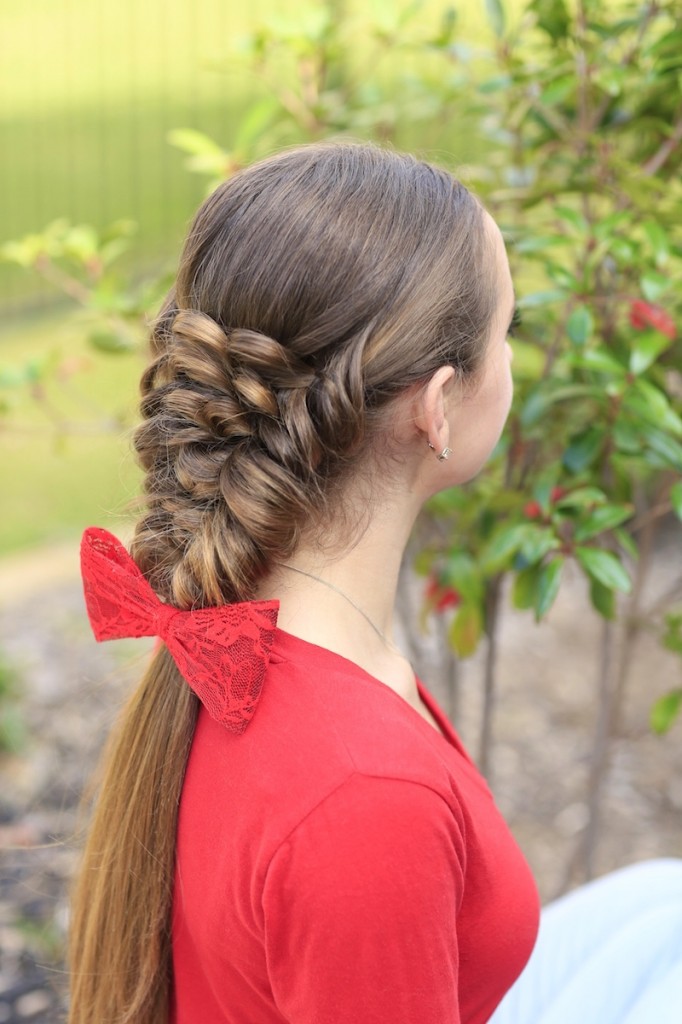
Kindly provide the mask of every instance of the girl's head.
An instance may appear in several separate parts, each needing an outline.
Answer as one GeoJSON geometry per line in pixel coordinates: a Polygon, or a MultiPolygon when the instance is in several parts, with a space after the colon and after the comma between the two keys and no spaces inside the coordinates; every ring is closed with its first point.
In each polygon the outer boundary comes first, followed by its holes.
{"type": "Polygon", "coordinates": [[[500,327],[500,291],[511,292],[499,233],[477,200],[447,173],[413,158],[365,145],[331,144],[297,148],[250,167],[220,186],[201,206],[186,241],[176,282],[153,329],[153,361],[142,380],[144,422],[136,433],[136,447],[145,470],[148,511],[137,530],[132,553],[159,593],[182,608],[246,599],[275,560],[288,558],[303,538],[341,515],[344,491],[352,478],[376,469],[376,458],[395,449],[391,413],[400,397],[427,385],[437,371],[447,366],[469,394],[487,386],[493,354],[487,351],[500,327]]]}

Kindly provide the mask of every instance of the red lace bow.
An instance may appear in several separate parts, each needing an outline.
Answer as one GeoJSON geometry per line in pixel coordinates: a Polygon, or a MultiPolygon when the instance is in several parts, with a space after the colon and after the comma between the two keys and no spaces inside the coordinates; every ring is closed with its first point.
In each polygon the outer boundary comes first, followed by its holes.
{"type": "Polygon", "coordinates": [[[183,611],[161,601],[122,544],[106,530],[93,527],[85,530],[81,545],[81,567],[87,611],[97,641],[127,637],[158,636],[164,641],[181,674],[214,719],[233,732],[241,733],[251,720],[259,699],[273,641],[279,606],[279,601],[246,602],[189,611],[183,611]]]}

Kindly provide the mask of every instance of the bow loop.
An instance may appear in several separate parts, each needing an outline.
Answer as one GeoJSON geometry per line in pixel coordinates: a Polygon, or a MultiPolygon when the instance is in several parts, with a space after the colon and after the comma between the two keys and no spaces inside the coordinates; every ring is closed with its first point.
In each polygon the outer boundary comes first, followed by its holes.
{"type": "Polygon", "coordinates": [[[251,720],[260,697],[277,621],[279,601],[246,602],[185,612],[161,601],[123,545],[109,532],[100,528],[90,528],[84,532],[81,547],[81,566],[87,611],[97,641],[126,637],[158,636],[163,639],[181,674],[202,702],[211,716],[232,732],[241,733],[251,720]]]}

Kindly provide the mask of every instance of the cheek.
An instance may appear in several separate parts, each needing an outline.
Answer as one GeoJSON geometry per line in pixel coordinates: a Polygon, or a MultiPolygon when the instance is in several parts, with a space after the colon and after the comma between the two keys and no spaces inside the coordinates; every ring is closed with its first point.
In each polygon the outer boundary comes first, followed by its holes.
{"type": "Polygon", "coordinates": [[[501,359],[497,363],[490,387],[490,406],[506,418],[510,408],[513,395],[513,381],[511,367],[512,352],[509,343],[505,344],[501,359]]]}
{"type": "Polygon", "coordinates": [[[505,340],[504,349],[503,367],[502,372],[504,376],[506,393],[508,399],[507,408],[508,413],[513,393],[513,387],[512,366],[514,354],[511,346],[509,342],[505,340]]]}
{"type": "Polygon", "coordinates": [[[506,371],[508,384],[507,383],[508,391],[508,407],[507,412],[509,412],[513,395],[514,387],[511,362],[512,363],[513,353],[507,363],[506,371]]]}

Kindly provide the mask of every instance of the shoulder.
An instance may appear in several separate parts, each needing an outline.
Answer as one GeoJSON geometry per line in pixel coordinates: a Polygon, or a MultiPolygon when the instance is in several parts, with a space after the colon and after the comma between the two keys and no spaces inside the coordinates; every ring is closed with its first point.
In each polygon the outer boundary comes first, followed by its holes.
{"type": "Polygon", "coordinates": [[[346,793],[359,801],[357,813],[377,802],[387,809],[390,803],[420,794],[420,803],[448,807],[450,815],[458,813],[457,800],[446,765],[437,749],[443,743],[419,715],[388,687],[356,672],[340,658],[339,664],[316,666],[277,660],[269,666],[258,708],[244,734],[232,735],[201,711],[183,789],[184,818],[216,815],[204,802],[209,791],[214,808],[218,806],[220,819],[233,836],[259,829],[262,852],[275,849],[309,814],[337,804],[346,793]]]}
{"type": "Polygon", "coordinates": [[[446,793],[451,791],[448,758],[442,755],[448,746],[434,728],[392,689],[343,658],[331,655],[311,664],[300,661],[280,661],[270,666],[257,725],[252,734],[253,744],[260,744],[266,735],[270,752],[289,759],[292,740],[299,751],[295,761],[319,765],[330,791],[351,775],[400,780],[446,793]]]}
{"type": "Polygon", "coordinates": [[[448,876],[457,868],[457,874],[463,878],[465,866],[464,822],[457,806],[442,793],[426,784],[403,777],[377,776],[357,772],[350,775],[317,803],[284,835],[274,851],[272,860],[310,862],[318,872],[332,866],[334,878],[338,876],[338,865],[363,864],[365,877],[371,877],[376,871],[384,877],[394,860],[408,876],[417,861],[422,871],[428,863],[445,865],[448,876]]]}

